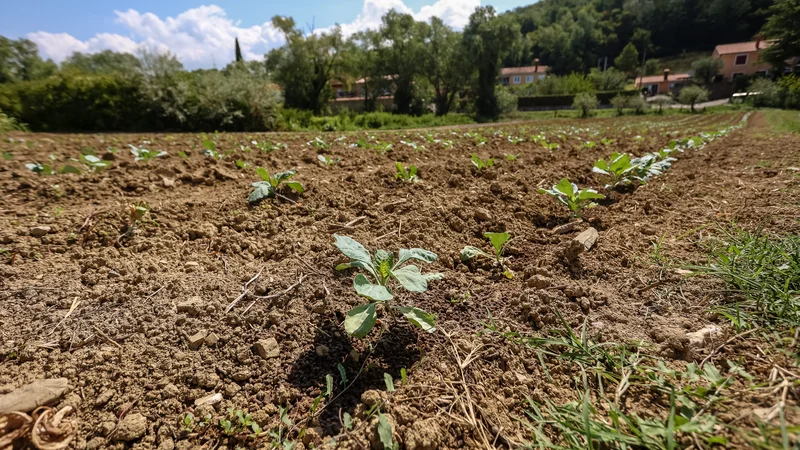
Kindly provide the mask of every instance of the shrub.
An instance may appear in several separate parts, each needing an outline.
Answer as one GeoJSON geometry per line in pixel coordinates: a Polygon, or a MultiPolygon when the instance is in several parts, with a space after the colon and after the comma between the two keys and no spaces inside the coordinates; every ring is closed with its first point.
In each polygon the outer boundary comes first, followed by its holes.
{"type": "Polygon", "coordinates": [[[699,86],[692,85],[684,87],[680,92],[678,99],[680,103],[691,106],[691,111],[694,112],[695,110],[695,104],[702,102],[707,100],[709,95],[709,91],[699,86]]]}
{"type": "Polygon", "coordinates": [[[622,116],[624,112],[624,108],[626,107],[628,102],[628,98],[619,94],[611,99],[611,103],[616,110],[618,115],[622,116]]]}
{"type": "Polygon", "coordinates": [[[627,98],[626,106],[634,110],[636,114],[643,114],[648,107],[647,103],[641,95],[634,95],[636,96],[631,96],[627,98]]]}
{"type": "Polygon", "coordinates": [[[594,109],[596,109],[599,105],[599,100],[595,95],[590,93],[585,92],[579,94],[575,96],[573,103],[573,108],[581,111],[581,117],[588,117],[594,109]]]}
{"type": "Polygon", "coordinates": [[[502,114],[507,114],[516,111],[518,106],[518,97],[512,93],[509,89],[505,89],[501,88],[496,91],[496,95],[499,109],[502,114]]]}
{"type": "Polygon", "coordinates": [[[757,107],[776,107],[780,106],[780,94],[778,86],[776,83],[766,78],[755,78],[750,84],[747,89],[748,93],[759,93],[753,96],[753,105],[757,107]]]}
{"type": "Polygon", "coordinates": [[[783,98],[783,106],[787,108],[800,109],[800,76],[799,76],[793,74],[782,77],[777,83],[783,98]]]}
{"type": "Polygon", "coordinates": [[[663,112],[663,106],[674,104],[674,100],[670,96],[666,95],[656,95],[650,99],[650,103],[658,105],[658,110],[659,114],[663,112]]]}
{"type": "Polygon", "coordinates": [[[594,68],[591,70],[590,77],[596,89],[601,92],[612,91],[619,91],[624,90],[627,83],[627,78],[624,72],[618,70],[612,67],[604,71],[594,68]]]}
{"type": "Polygon", "coordinates": [[[29,131],[26,125],[18,122],[17,120],[12,117],[8,116],[0,110],[0,133],[4,132],[13,131],[29,131]]]}

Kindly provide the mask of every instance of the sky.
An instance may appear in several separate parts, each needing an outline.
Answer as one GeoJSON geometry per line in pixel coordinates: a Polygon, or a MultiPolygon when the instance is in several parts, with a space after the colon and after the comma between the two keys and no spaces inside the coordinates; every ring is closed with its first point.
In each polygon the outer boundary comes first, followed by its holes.
{"type": "Polygon", "coordinates": [[[27,38],[37,43],[41,56],[61,62],[74,52],[92,53],[107,49],[133,53],[143,47],[160,52],[170,51],[189,69],[226,66],[234,57],[234,38],[238,37],[244,58],[248,60],[261,59],[266,52],[282,43],[282,36],[270,23],[274,15],[292,16],[301,27],[322,30],[339,23],[346,36],[366,28],[377,28],[382,15],[391,9],[414,15],[420,21],[437,15],[455,29],[462,29],[474,8],[482,3],[492,5],[500,12],[531,3],[535,0],[289,0],[278,2],[271,0],[216,1],[204,3],[200,0],[91,0],[75,1],[53,0],[13,1],[3,7],[3,14],[0,18],[0,34],[12,39],[27,38]]]}

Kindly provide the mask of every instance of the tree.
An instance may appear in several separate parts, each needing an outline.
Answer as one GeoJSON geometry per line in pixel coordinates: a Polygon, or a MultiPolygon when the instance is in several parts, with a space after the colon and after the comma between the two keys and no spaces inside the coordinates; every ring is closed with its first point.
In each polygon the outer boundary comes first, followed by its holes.
{"type": "Polygon", "coordinates": [[[758,77],[749,84],[747,91],[751,93],[759,93],[753,97],[753,104],[757,107],[779,107],[781,102],[778,85],[774,82],[766,78],[758,77]]]}
{"type": "Polygon", "coordinates": [[[73,70],[85,73],[96,74],[105,74],[114,73],[129,74],[139,72],[142,66],[140,61],[134,54],[115,52],[108,49],[98,53],[90,54],[75,52],[63,62],[61,66],[62,70],[73,70]]]}
{"type": "Polygon", "coordinates": [[[627,83],[626,75],[622,72],[612,67],[604,71],[594,68],[590,72],[590,77],[596,89],[601,92],[614,91],[619,91],[624,90],[627,83]]]}
{"type": "Polygon", "coordinates": [[[695,113],[695,104],[703,102],[707,100],[709,95],[709,91],[702,87],[694,85],[688,86],[681,89],[678,99],[680,103],[691,106],[691,111],[695,113]]]}
{"type": "Polygon", "coordinates": [[[238,38],[239,37],[235,38],[235,60],[237,63],[245,61],[244,60],[241,51],[240,46],[238,40],[238,38]]]}
{"type": "Polygon", "coordinates": [[[635,76],[639,64],[637,47],[631,42],[624,47],[622,53],[613,61],[616,67],[630,76],[635,76]]]}
{"type": "Polygon", "coordinates": [[[800,56],[800,0],[777,0],[769,9],[769,17],[761,32],[764,38],[777,40],[764,51],[764,58],[776,68],[779,73],[783,72],[786,65],[786,60],[800,56]]]}
{"type": "Polygon", "coordinates": [[[645,71],[644,75],[646,76],[659,74],[662,70],[661,64],[658,59],[648,59],[645,63],[645,71]]]}
{"type": "Polygon", "coordinates": [[[478,74],[475,91],[475,103],[478,116],[488,118],[496,118],[500,112],[495,92],[495,88],[500,71],[503,58],[518,49],[521,37],[518,25],[508,15],[497,16],[492,6],[478,7],[471,15],[468,24],[463,31],[463,44],[472,66],[477,69],[478,74]]]}
{"type": "Polygon", "coordinates": [[[436,115],[445,115],[450,111],[454,100],[460,91],[464,89],[472,76],[473,70],[464,51],[461,34],[454,31],[450,28],[439,18],[433,17],[425,40],[426,46],[423,73],[430,83],[434,91],[434,101],[436,108],[436,115]]]}
{"type": "Polygon", "coordinates": [[[351,85],[359,79],[363,80],[364,111],[370,112],[376,109],[377,99],[390,89],[391,80],[387,78],[384,63],[386,55],[382,37],[380,31],[366,30],[353,35],[348,42],[340,80],[347,85],[351,85]]]}
{"type": "Polygon", "coordinates": [[[341,66],[344,43],[339,26],[328,32],[304,35],[302,30],[295,27],[294,19],[278,16],[272,18],[273,25],[284,34],[286,43],[282,47],[272,50],[267,54],[266,63],[272,78],[283,89],[285,107],[311,110],[316,114],[321,114],[327,107],[332,94],[330,81],[341,66]]]}
{"type": "Polygon", "coordinates": [[[56,64],[49,59],[45,61],[39,56],[38,49],[35,43],[27,39],[11,40],[0,35],[0,83],[37,80],[48,77],[56,72],[58,68],[56,64]]]}
{"type": "Polygon", "coordinates": [[[709,84],[714,81],[714,80],[719,73],[723,66],[722,60],[718,58],[709,57],[698,60],[692,63],[693,78],[694,78],[704,84],[709,84]]]}
{"type": "Polygon", "coordinates": [[[391,10],[383,16],[380,32],[386,44],[386,50],[385,69],[394,84],[394,102],[397,113],[410,114],[414,95],[414,78],[421,70],[425,51],[423,38],[427,24],[420,22],[416,22],[412,15],[400,13],[395,10],[391,10]]]}
{"type": "Polygon", "coordinates": [[[674,102],[671,96],[665,95],[656,95],[650,99],[650,102],[655,104],[659,107],[658,112],[660,115],[663,111],[663,107],[666,105],[670,105],[674,102]]]}
{"type": "Polygon", "coordinates": [[[620,94],[618,94],[611,99],[611,103],[616,110],[618,115],[621,116],[624,114],[624,109],[627,105],[628,101],[627,97],[620,94]]]}
{"type": "Polygon", "coordinates": [[[586,92],[577,94],[574,98],[573,103],[573,108],[581,111],[581,117],[589,117],[592,111],[599,106],[599,101],[596,95],[586,92]]]}

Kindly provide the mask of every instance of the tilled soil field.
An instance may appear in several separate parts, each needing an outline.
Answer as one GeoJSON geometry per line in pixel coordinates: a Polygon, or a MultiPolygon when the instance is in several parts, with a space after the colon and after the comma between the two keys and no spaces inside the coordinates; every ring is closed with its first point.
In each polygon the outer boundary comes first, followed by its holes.
{"type": "MultiPolygon", "coordinates": [[[[703,264],[707,258],[702,240],[711,225],[734,221],[744,227],[797,233],[800,136],[773,134],[758,114],[730,113],[537,122],[481,127],[373,133],[166,135],[69,135],[12,133],[0,143],[0,343],[0,401],[34,380],[66,378],[51,403],[57,411],[71,405],[72,448],[383,448],[388,439],[403,449],[510,448],[542,444],[530,405],[579,401],[587,381],[573,363],[524,343],[566,327],[596,342],[637,343],[671,369],[682,370],[691,362],[735,360],[769,388],[705,406],[720,422],[757,433],[758,422],[799,424],[797,384],[773,392],[773,358],[742,344],[715,349],[735,334],[724,319],[707,311],[727,298],[722,285],[666,263],[703,264]],[[334,233],[353,237],[369,249],[425,248],[440,258],[421,270],[445,274],[423,293],[395,290],[395,300],[433,313],[438,330],[430,334],[387,314],[363,340],[347,336],[341,323],[349,309],[366,302],[353,289],[354,270],[334,271],[345,259],[334,245],[334,233]],[[595,162],[615,151],[637,156],[669,147],[671,141],[741,125],[705,145],[678,153],[672,167],[646,184],[604,191],[605,177],[591,171],[595,162]],[[257,166],[273,172],[294,169],[306,192],[248,205],[257,166]],[[549,188],[563,178],[608,194],[573,225],[569,210],[537,189],[549,188]],[[505,231],[513,237],[505,252],[512,280],[488,259],[463,262],[458,253],[467,244],[491,252],[483,233],[505,231]],[[396,180],[395,162],[418,167],[419,182],[396,180]],[[575,237],[590,228],[599,232],[595,245],[576,253],[575,237]],[[68,164],[82,173],[36,174],[25,165],[38,163],[59,172],[68,164]],[[167,154],[136,162],[128,144],[167,154]],[[494,159],[494,166],[478,170],[470,155],[494,159]],[[95,170],[82,155],[94,155],[109,166],[95,170]],[[764,413],[783,397],[781,418],[764,413]],[[698,342],[691,335],[710,325],[715,331],[698,342]],[[137,205],[149,211],[134,223],[137,205]]],[[[665,416],[671,400],[643,391],[625,406],[643,417],[665,416]]],[[[728,448],[749,448],[749,442],[732,428],[717,424],[728,448]]],[[[714,443],[694,442],[686,433],[676,447],[708,448],[714,443]]],[[[556,442],[560,433],[545,426],[543,433],[556,442]]],[[[15,445],[35,445],[22,438],[15,445]]]]}

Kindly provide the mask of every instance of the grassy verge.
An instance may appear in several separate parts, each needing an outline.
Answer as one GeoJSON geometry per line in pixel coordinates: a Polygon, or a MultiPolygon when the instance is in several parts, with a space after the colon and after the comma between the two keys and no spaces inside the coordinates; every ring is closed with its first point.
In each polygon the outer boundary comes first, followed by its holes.
{"type": "MultiPolygon", "coordinates": [[[[789,395],[800,383],[795,368],[800,366],[797,344],[800,304],[800,236],[780,237],[737,229],[725,229],[709,246],[709,264],[692,268],[698,273],[720,278],[728,285],[731,301],[718,309],[738,329],[752,327],[730,339],[713,351],[718,353],[714,363],[708,355],[698,363],[669,360],[650,354],[647,346],[638,342],[625,343],[599,342],[591,338],[586,325],[577,333],[562,319],[560,328],[549,332],[543,337],[523,336],[517,333],[502,333],[504,339],[535,350],[548,382],[555,382],[551,374],[570,375],[573,400],[558,404],[546,398],[528,398],[524,422],[530,433],[529,449],[632,449],[727,448],[796,449],[800,438],[796,409],[789,395]],[[738,338],[739,348],[727,360],[719,356],[721,348],[738,338]],[[741,352],[741,348],[754,348],[770,362],[769,367],[741,352]],[[761,408],[766,414],[756,414],[759,397],[774,405],[770,408],[761,408]]],[[[500,333],[493,322],[488,325],[490,331],[500,333]]]]}
{"type": "Polygon", "coordinates": [[[769,109],[764,111],[766,119],[773,129],[777,131],[800,134],[800,111],[794,110],[789,110],[769,109]]]}

